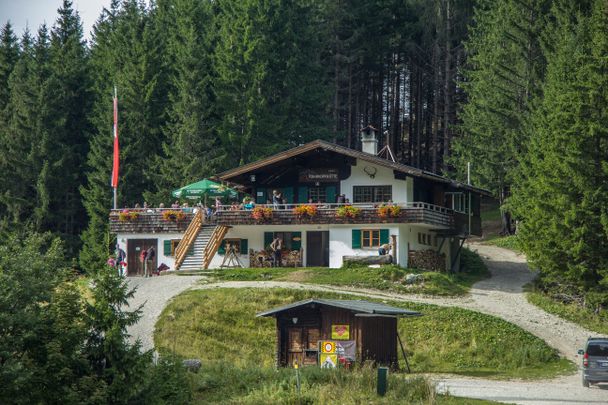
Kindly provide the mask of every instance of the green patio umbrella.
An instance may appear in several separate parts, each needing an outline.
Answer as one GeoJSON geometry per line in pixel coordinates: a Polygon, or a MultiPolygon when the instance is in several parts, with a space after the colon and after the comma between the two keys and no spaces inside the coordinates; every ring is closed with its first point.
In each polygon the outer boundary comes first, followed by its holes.
{"type": "Polygon", "coordinates": [[[199,199],[203,197],[222,197],[237,198],[237,192],[229,187],[220,184],[204,178],[203,180],[187,185],[176,190],[172,191],[172,196],[178,198],[199,199]]]}

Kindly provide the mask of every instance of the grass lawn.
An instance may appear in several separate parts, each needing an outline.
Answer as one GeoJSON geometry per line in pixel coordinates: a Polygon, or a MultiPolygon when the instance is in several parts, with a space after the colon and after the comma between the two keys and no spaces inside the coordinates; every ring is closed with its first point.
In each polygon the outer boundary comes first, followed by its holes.
{"type": "Polygon", "coordinates": [[[517,235],[511,235],[507,236],[501,236],[492,238],[484,241],[485,244],[493,245],[504,248],[512,250],[519,253],[523,253],[522,252],[517,235]]]}
{"type": "MultiPolygon", "coordinates": [[[[399,320],[399,332],[404,341],[412,369],[416,373],[448,373],[496,378],[547,378],[573,370],[573,364],[558,357],[557,353],[541,340],[515,326],[497,318],[467,310],[456,308],[443,308],[430,305],[388,302],[388,304],[420,311],[425,315],[419,318],[399,320]]],[[[255,318],[256,312],[310,297],[353,298],[346,295],[282,289],[218,289],[214,290],[193,290],[185,292],[175,298],[164,310],[157,323],[154,338],[156,348],[162,352],[168,351],[187,358],[200,358],[206,366],[215,363],[228,363],[238,368],[247,369],[251,367],[272,368],[274,364],[275,334],[275,322],[273,318],[255,318]]]]}
{"type": "MultiPolygon", "coordinates": [[[[543,293],[538,291],[531,291],[527,293],[528,301],[549,313],[553,314],[577,324],[591,331],[597,332],[599,334],[608,335],[608,315],[605,311],[600,315],[596,314],[588,308],[584,308],[576,304],[565,304],[555,300],[543,293]]],[[[574,350],[579,348],[572,348],[574,350]]]]}
{"type": "Polygon", "coordinates": [[[489,276],[489,271],[476,253],[463,249],[462,254],[462,262],[463,272],[455,274],[450,274],[434,272],[423,272],[413,269],[404,269],[395,265],[388,265],[377,268],[363,267],[347,267],[335,269],[329,268],[256,268],[234,269],[218,269],[212,275],[217,281],[246,281],[261,280],[294,281],[304,283],[360,287],[404,293],[416,293],[443,296],[457,296],[466,294],[474,283],[489,276]],[[405,276],[410,273],[421,273],[424,277],[424,283],[409,285],[404,282],[405,276]]]}

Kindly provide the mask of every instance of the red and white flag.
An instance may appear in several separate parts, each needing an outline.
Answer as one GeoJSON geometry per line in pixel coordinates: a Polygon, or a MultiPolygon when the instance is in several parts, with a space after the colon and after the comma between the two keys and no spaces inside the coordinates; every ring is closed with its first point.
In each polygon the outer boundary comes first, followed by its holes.
{"type": "Polygon", "coordinates": [[[113,133],[114,137],[113,154],[113,168],[112,172],[111,185],[113,188],[117,188],[118,184],[119,170],[119,152],[118,129],[118,102],[117,98],[116,87],[114,88],[113,111],[113,133]]]}

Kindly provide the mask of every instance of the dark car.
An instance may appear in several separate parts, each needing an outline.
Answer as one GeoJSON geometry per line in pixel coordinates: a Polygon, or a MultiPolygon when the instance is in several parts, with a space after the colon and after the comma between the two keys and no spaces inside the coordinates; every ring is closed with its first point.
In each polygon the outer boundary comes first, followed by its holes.
{"type": "Polygon", "coordinates": [[[589,384],[608,383],[608,337],[598,337],[594,338],[588,338],[584,350],[579,350],[578,353],[583,356],[582,383],[584,387],[589,387],[589,384]]]}

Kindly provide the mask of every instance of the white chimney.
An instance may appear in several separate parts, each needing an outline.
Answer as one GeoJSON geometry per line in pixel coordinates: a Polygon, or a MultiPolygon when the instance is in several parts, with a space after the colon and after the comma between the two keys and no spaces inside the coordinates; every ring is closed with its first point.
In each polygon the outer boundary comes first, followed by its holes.
{"type": "Polygon", "coordinates": [[[378,151],[378,142],[376,134],[377,134],[378,130],[370,125],[369,125],[361,130],[361,139],[362,151],[370,154],[377,155],[378,151]]]}

